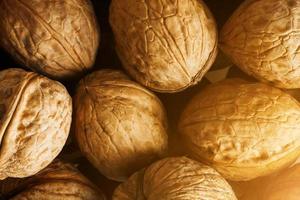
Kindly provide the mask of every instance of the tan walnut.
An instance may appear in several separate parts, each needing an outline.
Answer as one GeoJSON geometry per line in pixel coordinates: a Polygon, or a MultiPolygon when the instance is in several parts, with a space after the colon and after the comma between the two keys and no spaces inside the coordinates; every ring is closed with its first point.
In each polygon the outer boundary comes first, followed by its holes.
{"type": "Polygon", "coordinates": [[[0,139],[1,143],[0,160],[0,179],[4,179],[7,177],[25,177],[33,175],[47,166],[59,153],[62,149],[68,137],[71,122],[72,110],[72,100],[64,86],[57,82],[32,72],[27,72],[21,69],[7,69],[0,72],[0,139]]]}
{"type": "Polygon", "coordinates": [[[145,169],[138,172],[131,176],[126,182],[121,184],[115,191],[112,200],[130,200],[134,199],[149,200],[205,200],[236,200],[235,195],[230,186],[220,174],[212,168],[185,157],[170,157],[156,162],[145,169]]]}
{"type": "Polygon", "coordinates": [[[94,63],[99,41],[99,31],[92,5],[89,0],[65,0],[61,1],[41,0],[0,0],[0,43],[10,54],[22,64],[30,68],[35,71],[42,73],[51,77],[60,79],[76,77],[89,69],[94,63]]]}
{"type": "Polygon", "coordinates": [[[207,72],[214,61],[217,53],[217,34],[216,25],[212,15],[202,0],[189,0],[167,1],[154,0],[148,1],[122,0],[112,0],[110,10],[110,22],[115,38],[117,52],[125,69],[129,72],[132,77],[145,86],[153,90],[160,92],[176,92],[184,89],[199,82],[206,72],[207,72]]]}
{"type": "Polygon", "coordinates": [[[297,22],[300,17],[300,2],[297,0],[245,0],[242,4],[234,13],[224,26],[221,33],[220,40],[220,46],[223,51],[230,56],[234,63],[242,69],[246,73],[255,77],[259,80],[270,83],[277,87],[286,88],[300,88],[300,36],[299,32],[300,26],[297,22]]]}
{"type": "Polygon", "coordinates": [[[291,96],[278,89],[262,83],[250,83],[237,79],[232,79],[213,84],[209,86],[194,97],[188,104],[183,112],[179,124],[179,131],[186,145],[188,153],[194,158],[210,165],[220,172],[225,178],[236,181],[243,181],[270,174],[288,166],[295,161],[300,154],[300,104],[291,96]]]}
{"type": "Polygon", "coordinates": [[[32,177],[25,179],[7,179],[1,182],[0,183],[0,199],[19,200],[29,199],[32,200],[104,200],[106,199],[103,193],[94,185],[78,171],[75,167],[70,164],[60,162],[56,161],[45,169],[36,175],[32,177]]]}
{"type": "Polygon", "coordinates": [[[163,156],[167,148],[167,123],[165,111],[161,102],[155,95],[136,83],[128,79],[121,71],[109,70],[100,70],[85,77],[80,83],[77,89],[75,99],[75,128],[77,140],[83,153],[91,162],[96,167],[108,178],[120,181],[124,180],[133,173],[161,156],[163,156]]]}

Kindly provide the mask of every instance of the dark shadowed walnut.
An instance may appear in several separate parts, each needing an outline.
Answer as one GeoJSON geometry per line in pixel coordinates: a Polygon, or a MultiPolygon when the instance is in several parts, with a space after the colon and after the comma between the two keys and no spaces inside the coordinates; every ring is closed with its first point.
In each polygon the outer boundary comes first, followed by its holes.
{"type": "Polygon", "coordinates": [[[129,80],[121,71],[106,70],[102,70],[93,73],[85,77],[80,83],[74,99],[75,113],[75,128],[77,140],[83,153],[91,162],[96,167],[108,178],[120,181],[124,180],[133,173],[163,155],[167,148],[167,122],[164,108],[160,101],[155,95],[138,84],[129,80]]]}
{"type": "Polygon", "coordinates": [[[134,174],[124,183],[119,186],[115,191],[112,200],[131,200],[135,199],[146,200],[237,200],[230,186],[220,174],[212,168],[192,160],[185,157],[175,157],[173,158],[167,158],[156,162],[149,166],[149,167],[134,174]]]}
{"type": "Polygon", "coordinates": [[[77,76],[86,71],[92,66],[94,62],[99,41],[99,31],[92,6],[89,0],[63,0],[59,1],[55,0],[0,0],[0,41],[2,46],[15,58],[20,62],[35,71],[40,72],[51,77],[62,79],[77,76]]]}
{"type": "Polygon", "coordinates": [[[32,72],[27,72],[20,69],[9,69],[0,72],[0,143],[0,179],[4,179],[7,177],[24,177],[33,175],[48,165],[59,153],[62,149],[68,137],[71,122],[72,104],[72,100],[64,86],[57,82],[32,72]]]}
{"type": "Polygon", "coordinates": [[[116,45],[116,49],[124,67],[137,81],[153,90],[161,92],[177,92],[197,83],[201,79],[211,66],[217,53],[217,32],[215,22],[210,12],[202,0],[187,0],[165,1],[155,0],[147,1],[125,0],[112,0],[110,10],[110,23],[114,33],[116,45]]]}

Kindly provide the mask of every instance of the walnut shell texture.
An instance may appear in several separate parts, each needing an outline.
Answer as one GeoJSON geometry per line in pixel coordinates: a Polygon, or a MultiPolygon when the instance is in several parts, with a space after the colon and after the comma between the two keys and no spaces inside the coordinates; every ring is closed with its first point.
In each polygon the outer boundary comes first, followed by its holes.
{"type": "Polygon", "coordinates": [[[160,92],[177,92],[197,83],[209,69],[215,59],[217,52],[217,34],[216,25],[213,17],[203,1],[199,0],[190,0],[162,1],[156,0],[146,1],[124,0],[112,0],[110,10],[110,22],[115,38],[117,52],[124,67],[130,74],[135,79],[140,83],[153,90],[160,92]]]}
{"type": "Polygon", "coordinates": [[[9,177],[24,177],[33,175],[51,163],[53,159],[57,156],[62,149],[68,137],[71,122],[72,112],[72,100],[64,86],[57,82],[32,72],[27,72],[20,69],[7,69],[0,72],[0,139],[1,143],[0,156],[0,180],[9,177]]]}
{"type": "Polygon", "coordinates": [[[273,84],[277,87],[286,88],[300,88],[300,53],[299,49],[300,43],[300,32],[299,34],[300,25],[298,22],[300,18],[300,2],[297,0],[245,0],[242,4],[234,13],[224,26],[221,33],[220,40],[220,46],[223,51],[232,58],[233,62],[242,69],[246,73],[255,77],[259,80],[273,84]]]}
{"type": "Polygon", "coordinates": [[[95,58],[99,42],[99,30],[90,0],[64,0],[60,1],[30,0],[0,0],[0,41],[2,46],[15,58],[22,64],[30,68],[35,71],[42,73],[51,77],[60,79],[78,76],[83,72],[88,70],[94,63],[95,58]]]}
{"type": "Polygon", "coordinates": [[[209,86],[198,94],[189,102],[182,115],[179,124],[179,130],[188,150],[188,153],[194,158],[210,165],[220,172],[225,178],[235,181],[243,181],[270,174],[288,166],[294,162],[300,154],[300,104],[291,96],[278,89],[262,83],[250,83],[237,79],[230,79],[209,86]]]}
{"type": "Polygon", "coordinates": [[[120,185],[115,191],[112,200],[130,200],[134,199],[149,200],[214,200],[236,200],[235,195],[230,186],[220,174],[212,168],[185,157],[171,157],[155,162],[147,168],[136,173],[130,177],[128,181],[120,185]]]}
{"type": "Polygon", "coordinates": [[[167,123],[165,111],[160,101],[155,95],[134,82],[129,80],[121,71],[111,70],[101,70],[92,73],[84,78],[80,83],[75,95],[75,127],[76,135],[79,146],[83,153],[99,171],[107,177],[114,180],[120,181],[125,180],[134,172],[164,155],[167,148],[168,137],[167,134],[167,123]]]}

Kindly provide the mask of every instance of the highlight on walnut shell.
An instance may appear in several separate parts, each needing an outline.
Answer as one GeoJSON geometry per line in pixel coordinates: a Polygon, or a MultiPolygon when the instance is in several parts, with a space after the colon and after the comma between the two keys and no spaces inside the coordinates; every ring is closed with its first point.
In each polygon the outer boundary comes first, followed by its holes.
{"type": "Polygon", "coordinates": [[[99,31],[92,5],[90,0],[63,0],[59,1],[31,0],[0,0],[0,42],[3,48],[22,64],[35,71],[57,79],[65,79],[79,76],[86,71],[91,68],[94,63],[99,43],[99,31]]]}
{"type": "Polygon", "coordinates": [[[235,195],[230,186],[222,176],[212,168],[185,157],[170,157],[156,162],[145,169],[135,173],[124,183],[121,184],[114,192],[112,199],[117,200],[147,199],[152,200],[180,200],[184,199],[211,200],[236,200],[235,195]]]}
{"type": "Polygon", "coordinates": [[[267,82],[281,88],[300,88],[300,54],[299,50],[300,42],[300,35],[297,33],[300,27],[300,24],[296,22],[300,15],[298,11],[300,8],[300,2],[296,0],[245,0],[242,4],[234,13],[224,26],[221,33],[220,40],[220,47],[226,54],[230,56],[234,63],[242,69],[246,73],[255,77],[260,81],[267,82]]]}
{"type": "Polygon", "coordinates": [[[30,176],[35,174],[47,166],[61,151],[68,137],[71,122],[72,110],[72,100],[64,86],[57,82],[32,72],[27,72],[21,69],[7,69],[0,72],[0,139],[1,143],[0,160],[0,179],[4,179],[8,177],[16,177],[20,178],[30,176]]]}
{"type": "Polygon", "coordinates": [[[187,153],[196,159],[212,166],[226,178],[235,181],[244,181],[271,174],[292,164],[300,156],[300,104],[291,96],[278,89],[262,83],[251,83],[237,79],[231,79],[212,84],[197,94],[188,104],[182,114],[179,123],[179,131],[187,149],[187,153]]]}
{"type": "Polygon", "coordinates": [[[85,77],[78,86],[74,100],[75,102],[75,119],[74,124],[77,141],[82,152],[95,167],[104,175],[110,179],[121,181],[125,180],[134,172],[164,155],[167,148],[167,143],[168,139],[167,132],[167,121],[165,111],[161,102],[155,95],[136,83],[128,79],[127,76],[120,71],[112,70],[100,70],[85,77]]]}
{"type": "Polygon", "coordinates": [[[65,163],[58,161],[56,161],[42,171],[36,175],[32,177],[24,179],[7,179],[1,182],[0,183],[0,187],[1,197],[5,199],[16,200],[28,199],[33,200],[56,200],[60,199],[67,200],[106,200],[104,194],[94,185],[78,171],[75,167],[70,164],[65,163]]]}
{"type": "Polygon", "coordinates": [[[204,75],[209,69],[214,61],[217,53],[217,30],[215,22],[212,15],[202,0],[159,1],[157,0],[152,1],[112,0],[110,8],[110,15],[109,19],[115,37],[116,49],[120,59],[124,67],[133,78],[145,86],[153,90],[160,92],[178,92],[200,81],[204,75]]]}

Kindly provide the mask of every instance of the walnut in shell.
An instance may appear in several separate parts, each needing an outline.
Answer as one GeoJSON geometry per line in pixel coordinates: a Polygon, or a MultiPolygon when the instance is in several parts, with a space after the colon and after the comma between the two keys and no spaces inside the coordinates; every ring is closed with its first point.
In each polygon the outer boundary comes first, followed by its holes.
{"type": "Polygon", "coordinates": [[[51,77],[62,79],[77,76],[86,71],[92,66],[94,62],[99,41],[99,31],[93,9],[89,0],[63,0],[59,1],[43,0],[0,0],[0,43],[9,53],[21,63],[35,71],[45,74],[51,77]]]}
{"type": "Polygon", "coordinates": [[[59,153],[62,149],[68,137],[71,122],[72,108],[72,100],[64,86],[57,82],[32,72],[27,72],[20,69],[9,69],[0,71],[0,139],[1,143],[0,160],[0,179],[4,179],[7,177],[24,177],[33,175],[48,165],[59,153]]]}
{"type": "Polygon", "coordinates": [[[232,79],[213,84],[209,86],[198,94],[189,102],[182,115],[179,124],[179,130],[188,150],[187,151],[193,158],[209,164],[219,171],[225,178],[236,181],[243,181],[270,174],[288,166],[295,161],[300,154],[300,104],[291,96],[276,88],[260,83],[250,83],[237,79],[232,79]]]}
{"type": "Polygon", "coordinates": [[[167,1],[151,0],[153,1],[117,0],[112,0],[110,10],[110,22],[115,38],[117,52],[125,69],[129,72],[132,77],[145,86],[153,90],[161,92],[175,92],[180,91],[198,82],[208,70],[212,64],[217,54],[217,32],[215,22],[210,12],[202,0],[189,0],[167,1]]]}
{"type": "Polygon", "coordinates": [[[296,22],[300,19],[300,1],[296,0],[245,0],[242,4],[234,13],[224,26],[220,38],[220,44],[222,50],[231,57],[235,64],[241,68],[246,73],[255,77],[259,80],[273,84],[278,87],[285,88],[300,88],[300,53],[299,49],[300,43],[300,32],[299,34],[300,24],[296,22]]]}
{"type": "Polygon", "coordinates": [[[161,200],[217,200],[236,200],[235,195],[230,186],[220,174],[212,168],[185,157],[171,157],[155,162],[147,168],[138,172],[133,175],[124,183],[119,186],[115,191],[112,200],[130,200],[134,199],[161,200]]]}
{"type": "Polygon", "coordinates": [[[164,108],[160,101],[155,95],[136,83],[129,80],[121,71],[107,70],[102,70],[93,73],[85,77],[80,83],[77,89],[75,99],[75,130],[78,143],[83,153],[91,162],[96,167],[107,177],[111,179],[120,181],[124,180],[133,173],[163,155],[167,148],[167,122],[164,108]]]}

